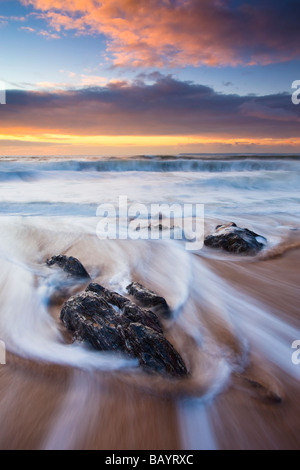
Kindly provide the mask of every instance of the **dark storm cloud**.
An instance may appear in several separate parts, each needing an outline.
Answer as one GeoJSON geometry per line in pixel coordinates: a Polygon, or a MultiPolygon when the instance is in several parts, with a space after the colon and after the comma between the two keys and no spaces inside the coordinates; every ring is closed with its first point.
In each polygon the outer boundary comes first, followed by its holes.
{"type": "Polygon", "coordinates": [[[31,91],[7,91],[7,105],[0,106],[0,122],[2,133],[20,129],[39,132],[85,135],[196,135],[226,135],[230,137],[294,137],[299,135],[300,109],[291,103],[291,96],[285,93],[262,96],[244,96],[216,93],[212,88],[194,83],[175,80],[172,76],[161,77],[153,84],[146,84],[140,79],[134,83],[118,82],[102,87],[47,93],[31,91]]]}

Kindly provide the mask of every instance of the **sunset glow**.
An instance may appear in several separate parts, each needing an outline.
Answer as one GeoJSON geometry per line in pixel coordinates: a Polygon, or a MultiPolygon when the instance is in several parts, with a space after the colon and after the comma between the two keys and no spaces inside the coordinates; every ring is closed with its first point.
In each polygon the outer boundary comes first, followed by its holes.
{"type": "Polygon", "coordinates": [[[54,0],[13,0],[0,2],[0,22],[5,52],[1,65],[0,81],[7,92],[7,104],[0,107],[1,155],[46,153],[83,155],[88,151],[92,153],[127,153],[129,147],[133,153],[166,152],[298,152],[299,141],[300,106],[293,105],[291,98],[291,86],[299,71],[299,28],[296,24],[299,5],[292,1],[275,4],[267,0],[262,1],[154,0],[54,0]]]}

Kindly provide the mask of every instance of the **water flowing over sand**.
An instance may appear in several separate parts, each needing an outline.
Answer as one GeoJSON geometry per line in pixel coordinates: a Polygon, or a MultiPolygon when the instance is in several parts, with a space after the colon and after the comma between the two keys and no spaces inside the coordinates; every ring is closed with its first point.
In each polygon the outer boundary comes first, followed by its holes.
{"type": "Polygon", "coordinates": [[[299,389],[300,367],[292,362],[292,342],[300,339],[299,305],[300,211],[300,160],[295,158],[228,158],[215,156],[213,160],[192,156],[169,158],[147,156],[128,159],[14,159],[0,161],[0,209],[1,217],[0,246],[0,338],[6,345],[7,364],[0,367],[0,449],[198,449],[299,448],[299,407],[297,399],[299,389]],[[163,320],[165,334],[183,357],[191,373],[186,380],[173,380],[141,372],[136,361],[124,356],[91,350],[87,345],[72,342],[59,319],[61,305],[71,295],[84,289],[87,284],[69,285],[64,293],[59,290],[64,282],[63,274],[45,265],[46,258],[61,253],[79,258],[95,281],[124,295],[129,282],[138,281],[166,298],[173,312],[172,318],[163,320]],[[237,256],[207,248],[189,252],[183,240],[98,240],[96,208],[103,203],[113,204],[118,212],[118,197],[126,195],[129,203],[205,204],[205,233],[210,233],[217,224],[232,221],[269,239],[266,248],[254,257],[237,256]],[[273,403],[269,396],[281,397],[281,403],[273,403]]]}

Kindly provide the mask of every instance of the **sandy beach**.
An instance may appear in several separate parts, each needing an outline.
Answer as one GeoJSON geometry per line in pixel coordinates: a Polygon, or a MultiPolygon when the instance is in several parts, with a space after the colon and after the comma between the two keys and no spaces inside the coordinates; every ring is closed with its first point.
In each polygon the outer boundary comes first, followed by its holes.
{"type": "Polygon", "coordinates": [[[102,450],[99,463],[128,465],[141,470],[146,463],[158,465],[202,464],[201,450],[300,450],[300,407],[298,402],[300,378],[299,264],[300,260],[300,51],[300,1],[237,0],[0,0],[1,65],[0,84],[0,450],[102,450]],[[168,460],[151,461],[149,451],[170,451],[168,460]],[[146,457],[135,460],[134,450],[146,457]],[[191,463],[181,457],[195,456],[191,463]]]}
{"type": "Polygon", "coordinates": [[[106,450],[253,449],[296,449],[299,445],[298,429],[299,417],[298,395],[300,370],[292,361],[292,343],[300,338],[299,321],[299,233],[295,199],[290,196],[298,161],[268,161],[260,162],[243,161],[215,162],[212,167],[197,160],[198,170],[189,171],[188,161],[170,163],[179,171],[167,173],[146,163],[136,160],[136,172],[123,167],[114,173],[93,162],[87,164],[50,162],[2,162],[2,192],[6,194],[5,211],[1,219],[0,336],[7,349],[6,365],[0,365],[0,449],[102,449],[106,450]],[[61,290],[64,280],[59,269],[50,268],[45,261],[50,257],[59,253],[79,258],[95,283],[126,295],[125,287],[132,281],[139,282],[166,299],[172,312],[171,318],[161,318],[165,336],[181,355],[189,371],[188,378],[176,379],[143,371],[136,362],[122,355],[93,351],[84,344],[72,343],[71,336],[60,320],[61,307],[69,297],[84,290],[89,281],[72,284],[61,290]],[[256,231],[269,240],[266,247],[254,256],[243,256],[208,247],[193,251],[187,250],[185,240],[163,239],[100,240],[96,231],[98,220],[95,209],[100,201],[114,202],[121,192],[132,202],[132,187],[136,196],[146,203],[154,201],[205,202],[204,235],[211,233],[216,223],[233,220],[256,231]],[[260,212],[256,202],[263,197],[273,201],[260,212]],[[240,204],[233,204],[232,194],[237,196],[240,204]],[[197,188],[199,196],[195,199],[192,188],[197,188]],[[278,184],[279,177],[289,180],[278,184]],[[291,209],[285,212],[288,200],[291,209]]]}
{"type": "MultiPolygon", "coordinates": [[[[279,256],[267,259],[232,258],[226,255],[223,259],[211,259],[191,254],[194,276],[190,292],[182,306],[176,321],[167,321],[165,325],[168,337],[181,353],[191,369],[193,375],[180,383],[149,375],[137,369],[122,367],[118,370],[96,370],[88,364],[63,364],[69,360],[53,349],[53,363],[51,363],[51,344],[45,345],[50,351],[35,350],[34,336],[42,333],[35,325],[38,308],[31,315],[31,320],[22,319],[24,339],[19,327],[21,350],[19,354],[11,351],[8,337],[7,364],[0,367],[0,414],[1,418],[0,447],[4,449],[185,449],[217,448],[228,449],[296,449],[299,443],[297,433],[300,414],[297,399],[300,371],[291,361],[293,337],[288,335],[298,329],[298,271],[299,249],[292,249],[279,256]],[[202,291],[209,283],[216,298],[210,305],[202,291]],[[226,306],[228,293],[230,297],[229,312],[225,315],[218,310],[215,300],[226,306]],[[281,403],[271,403],[266,396],[266,391],[274,392],[282,399],[281,403]],[[30,323],[32,344],[21,343],[30,332],[23,321],[30,323]],[[261,390],[247,379],[260,383],[265,389],[261,390]],[[208,276],[215,276],[216,284],[208,276]],[[41,361],[38,354],[46,355],[41,361]],[[223,284],[226,280],[227,294],[223,284]]],[[[160,243],[144,242],[133,246],[131,241],[131,248],[125,252],[132,255],[134,249],[140,260],[131,276],[149,284],[149,273],[155,273],[162,256],[160,243]],[[143,272],[146,244],[151,252],[151,262],[143,272]]],[[[68,254],[77,255],[88,268],[95,267],[95,247],[99,244],[98,253],[106,253],[106,262],[109,267],[109,251],[96,239],[91,243],[91,236],[69,245],[68,254]],[[93,245],[93,255],[86,255],[93,245]]],[[[161,275],[168,279],[170,263],[166,265],[158,280],[153,275],[151,287],[171,300],[176,300],[176,293],[161,284],[161,275]]],[[[64,297],[60,297],[47,311],[60,332],[64,329],[59,321],[59,314],[64,297]]],[[[50,249],[44,234],[39,241],[39,254],[50,249]]],[[[95,280],[105,285],[112,272],[98,275],[95,280]]],[[[31,240],[35,247],[39,231],[31,229],[31,240]]],[[[24,298],[20,306],[24,316],[29,307],[24,298]]],[[[2,298],[10,292],[2,283],[2,298]]],[[[67,335],[58,339],[62,346],[67,339],[67,335]]],[[[9,327],[14,328],[13,317],[9,327]]],[[[35,288],[39,281],[35,275],[35,288]]]]}

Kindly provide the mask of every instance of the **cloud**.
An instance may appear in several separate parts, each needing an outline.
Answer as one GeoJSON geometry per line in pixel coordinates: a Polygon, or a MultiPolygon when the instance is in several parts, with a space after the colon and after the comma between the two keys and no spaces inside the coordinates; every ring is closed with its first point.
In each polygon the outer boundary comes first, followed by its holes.
{"type": "Polygon", "coordinates": [[[212,66],[247,64],[265,64],[299,58],[300,54],[299,46],[300,36],[299,20],[300,14],[300,2],[296,0],[286,0],[278,3],[273,0],[57,0],[20,0],[23,4],[32,6],[38,10],[56,34],[64,30],[73,30],[78,34],[103,34],[108,38],[107,51],[117,66],[150,67],[198,65],[204,64],[212,66]]]}
{"type": "MultiPolygon", "coordinates": [[[[71,71],[67,72],[61,70],[61,73],[64,73],[70,79],[68,82],[58,81],[55,82],[47,81],[36,82],[34,85],[35,89],[39,91],[67,90],[83,88],[90,87],[95,87],[107,84],[108,80],[106,77],[96,75],[82,74],[77,74],[71,71]]],[[[114,84],[114,81],[110,82],[114,84]]]]}
{"type": "Polygon", "coordinates": [[[46,30],[41,30],[37,32],[37,34],[46,38],[47,39],[60,39],[60,36],[58,34],[51,32],[50,32],[46,30]]]}
{"type": "Polygon", "coordinates": [[[108,82],[107,78],[101,76],[95,75],[81,74],[80,77],[79,82],[82,87],[101,86],[99,85],[105,84],[108,82]]]}
{"type": "Polygon", "coordinates": [[[7,105],[0,107],[0,123],[1,133],[6,135],[29,134],[39,135],[52,134],[58,139],[60,135],[75,136],[201,136],[207,140],[222,139],[250,139],[292,139],[299,136],[300,116],[298,107],[292,104],[290,95],[284,93],[264,96],[244,96],[216,93],[212,88],[194,83],[176,80],[171,76],[161,77],[150,85],[140,79],[132,82],[120,81],[111,82],[104,86],[84,88],[79,90],[27,91],[7,91],[7,105]]]}
{"type": "Polygon", "coordinates": [[[242,104],[240,108],[244,116],[254,117],[254,118],[274,121],[289,122],[294,123],[296,118],[296,122],[300,122],[299,116],[295,116],[295,113],[288,109],[284,108],[278,108],[273,106],[271,107],[265,104],[263,104],[256,100],[248,102],[242,104]]]}
{"type": "Polygon", "coordinates": [[[27,26],[23,26],[25,27],[20,27],[20,31],[21,30],[32,33],[36,32],[34,28],[27,26]]]}
{"type": "Polygon", "coordinates": [[[21,30],[30,33],[35,33],[46,38],[47,39],[60,39],[60,37],[58,34],[44,30],[37,30],[33,28],[28,26],[18,28],[21,30]]]}
{"type": "Polygon", "coordinates": [[[6,16],[0,15],[0,21],[8,22],[11,21],[18,21],[22,22],[26,21],[26,17],[22,16],[6,16]]]}

